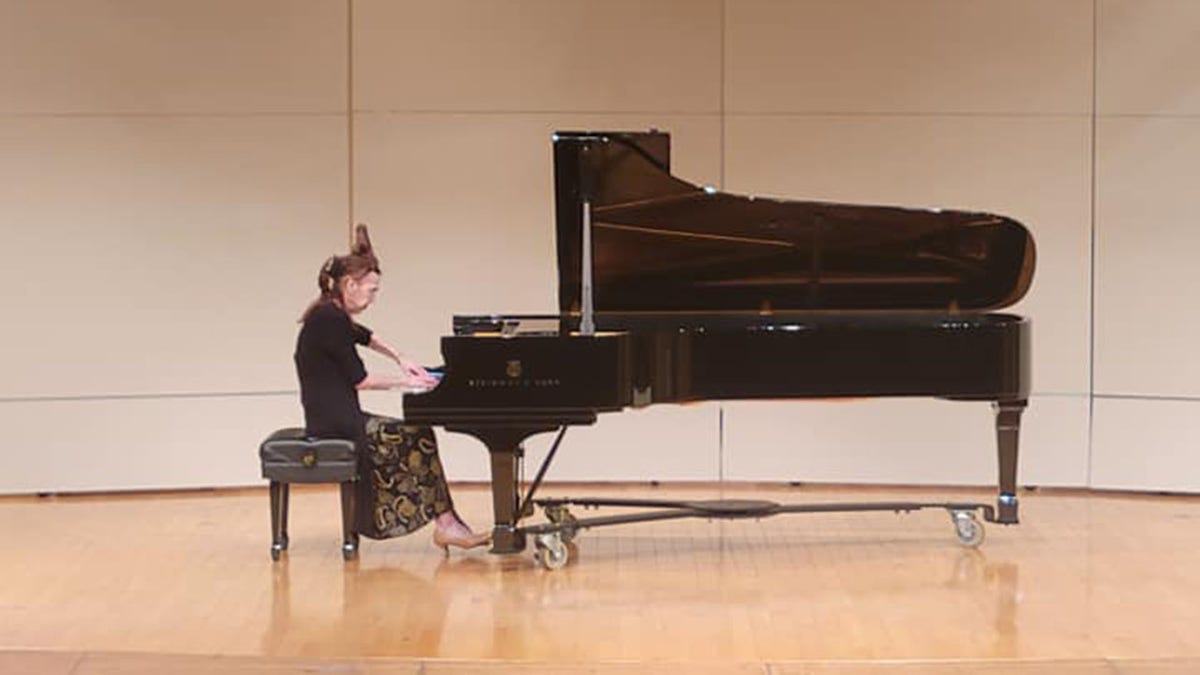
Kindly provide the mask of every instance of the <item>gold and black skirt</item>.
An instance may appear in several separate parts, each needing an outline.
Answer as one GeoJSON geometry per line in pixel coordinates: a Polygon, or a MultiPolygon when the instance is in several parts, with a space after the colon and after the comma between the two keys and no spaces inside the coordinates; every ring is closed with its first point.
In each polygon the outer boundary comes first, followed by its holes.
{"type": "Polygon", "coordinates": [[[357,498],[359,535],[377,539],[390,538],[411,533],[453,507],[432,427],[408,425],[397,419],[365,413],[366,446],[361,456],[357,498]]]}

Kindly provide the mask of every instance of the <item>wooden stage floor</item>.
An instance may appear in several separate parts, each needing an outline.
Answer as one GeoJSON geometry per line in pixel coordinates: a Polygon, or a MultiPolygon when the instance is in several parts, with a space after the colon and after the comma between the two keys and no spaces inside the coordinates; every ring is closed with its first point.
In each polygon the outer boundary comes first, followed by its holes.
{"type": "MultiPolygon", "coordinates": [[[[322,486],[292,490],[291,549],[280,563],[271,562],[266,488],[193,493],[0,498],[0,673],[98,674],[103,673],[751,673],[782,675],[1021,673],[1115,674],[1200,673],[1200,498],[1061,491],[1022,492],[1022,525],[990,526],[981,549],[961,549],[945,511],[781,515],[761,520],[665,521],[583,531],[571,564],[555,573],[538,568],[530,555],[492,556],[480,550],[443,557],[430,543],[431,530],[384,542],[364,540],[359,561],[342,562],[336,491],[322,486]]],[[[678,499],[738,498],[796,502],[993,499],[991,489],[742,486],[548,486],[546,495],[608,495],[678,499]]],[[[477,527],[488,521],[490,495],[482,485],[454,486],[461,513],[477,527]]]]}

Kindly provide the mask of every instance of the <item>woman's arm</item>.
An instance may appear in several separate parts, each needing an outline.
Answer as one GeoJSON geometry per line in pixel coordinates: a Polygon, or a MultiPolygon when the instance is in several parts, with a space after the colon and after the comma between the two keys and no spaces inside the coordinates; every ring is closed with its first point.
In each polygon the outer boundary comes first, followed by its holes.
{"type": "Polygon", "coordinates": [[[423,389],[430,388],[438,384],[438,380],[432,376],[421,366],[400,353],[389,344],[372,334],[368,346],[373,350],[393,360],[400,366],[402,372],[399,376],[369,374],[354,386],[358,389],[393,389],[400,388],[423,389]]]}
{"type": "Polygon", "coordinates": [[[421,366],[406,356],[398,352],[397,350],[374,334],[372,334],[370,339],[369,348],[395,361],[405,373],[414,378],[426,379],[430,377],[427,371],[421,366]]]}
{"type": "Polygon", "coordinates": [[[384,390],[395,389],[426,390],[434,387],[439,383],[438,379],[428,375],[421,377],[405,373],[400,375],[380,375],[368,374],[354,386],[359,390],[384,390]]]}
{"type": "Polygon", "coordinates": [[[354,386],[359,390],[381,390],[396,389],[410,387],[415,387],[416,383],[407,374],[395,376],[391,375],[380,375],[368,374],[354,386]]]}

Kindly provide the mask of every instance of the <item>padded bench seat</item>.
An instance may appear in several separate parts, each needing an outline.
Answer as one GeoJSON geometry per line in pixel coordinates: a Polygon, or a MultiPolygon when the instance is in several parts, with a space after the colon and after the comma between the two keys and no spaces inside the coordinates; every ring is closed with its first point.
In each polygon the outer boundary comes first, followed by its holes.
{"type": "Polygon", "coordinates": [[[340,483],[343,538],[342,551],[344,559],[351,560],[357,556],[359,538],[355,525],[355,484],[358,478],[357,453],[353,441],[342,439],[309,439],[302,428],[284,428],[274,432],[263,441],[259,450],[263,477],[269,480],[272,535],[271,558],[277,561],[289,543],[287,530],[289,487],[291,483],[340,483]]]}

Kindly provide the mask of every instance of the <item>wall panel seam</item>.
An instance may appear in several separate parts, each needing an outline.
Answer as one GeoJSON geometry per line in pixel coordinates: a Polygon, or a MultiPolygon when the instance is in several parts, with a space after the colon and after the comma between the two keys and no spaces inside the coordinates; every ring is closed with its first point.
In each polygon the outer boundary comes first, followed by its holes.
{"type": "Polygon", "coordinates": [[[1064,119],[1092,119],[1093,115],[1089,112],[1069,113],[1047,112],[1003,112],[921,111],[870,111],[825,110],[821,111],[727,111],[723,113],[725,117],[840,117],[863,118],[944,118],[948,117],[963,118],[1064,119]]]}
{"type": "Polygon", "coordinates": [[[722,0],[721,5],[720,32],[719,84],[719,150],[719,165],[720,169],[719,180],[719,186],[721,190],[725,189],[726,179],[726,62],[727,1],[722,0]]]}
{"type": "Polygon", "coordinates": [[[1098,0],[1092,0],[1092,30],[1091,85],[1092,92],[1089,149],[1090,159],[1089,242],[1088,333],[1088,399],[1085,471],[1087,485],[1092,486],[1093,465],[1095,389],[1096,319],[1096,259],[1097,245],[1096,214],[1098,198],[1097,189],[1097,151],[1098,69],[1097,65],[1098,53],[1098,0]]]}
{"type": "Polygon", "coordinates": [[[1200,112],[1196,113],[1097,113],[1097,117],[1101,119],[1173,119],[1193,120],[1200,119],[1200,112]]]}
{"type": "Polygon", "coordinates": [[[347,234],[348,238],[353,246],[353,229],[355,221],[355,169],[354,86],[354,35],[353,0],[346,0],[347,6],[347,44],[346,59],[347,77],[346,106],[344,113],[346,118],[347,138],[347,234]]]}
{"type": "Polygon", "coordinates": [[[334,110],[303,111],[211,111],[207,112],[189,111],[146,112],[126,111],[96,112],[0,112],[0,120],[7,119],[88,119],[185,118],[267,118],[290,117],[304,118],[325,117],[341,117],[345,115],[345,110],[334,110]]]}
{"type": "Polygon", "coordinates": [[[228,398],[299,396],[299,390],[268,390],[262,391],[198,392],[182,392],[123,394],[95,394],[28,396],[0,397],[0,405],[7,404],[69,402],[138,400],[168,400],[191,399],[228,398]]]}
{"type": "Polygon", "coordinates": [[[494,110],[474,109],[386,108],[382,109],[353,109],[353,115],[432,115],[481,116],[551,115],[587,115],[610,116],[649,115],[661,115],[707,117],[721,117],[721,111],[670,110],[671,109],[653,110],[634,109],[626,110],[564,109],[498,109],[494,110]]]}
{"type": "MultiPolygon", "coordinates": [[[[719,93],[718,139],[719,187],[724,192],[726,184],[726,60],[727,1],[722,0],[720,4],[719,47],[720,52],[719,57],[718,87],[719,93]]],[[[724,418],[725,405],[718,405],[717,454],[718,482],[724,485],[726,477],[726,438],[724,418]]]]}
{"type": "Polygon", "coordinates": [[[1094,400],[1119,400],[1158,401],[1185,402],[1200,402],[1200,396],[1176,395],[1154,394],[1103,393],[1094,393],[1091,398],[1094,400]]]}

